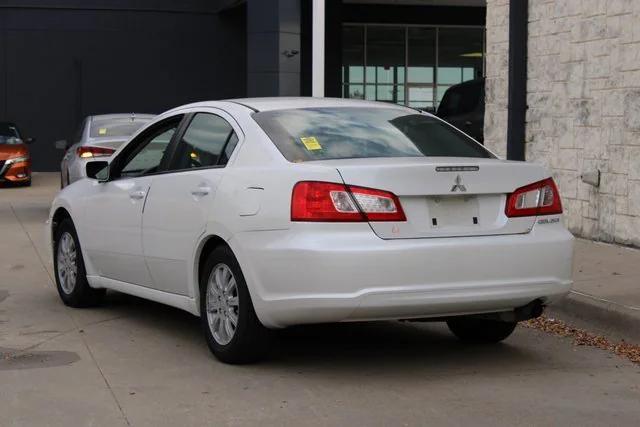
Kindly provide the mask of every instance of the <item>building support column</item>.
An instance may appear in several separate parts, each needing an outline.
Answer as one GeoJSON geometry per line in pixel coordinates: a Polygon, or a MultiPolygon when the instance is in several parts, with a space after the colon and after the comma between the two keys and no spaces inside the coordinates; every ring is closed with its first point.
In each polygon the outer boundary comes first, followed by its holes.
{"type": "Polygon", "coordinates": [[[507,160],[525,160],[525,133],[527,85],[527,48],[528,26],[528,0],[517,0],[509,3],[509,58],[508,91],[507,148],[507,160]]]}
{"type": "Polygon", "coordinates": [[[300,0],[247,0],[247,96],[300,96],[300,86],[301,12],[300,0]]]}
{"type": "Polygon", "coordinates": [[[325,5],[325,0],[312,0],[312,77],[312,96],[317,97],[324,97],[325,93],[325,14],[326,10],[325,5]]]}

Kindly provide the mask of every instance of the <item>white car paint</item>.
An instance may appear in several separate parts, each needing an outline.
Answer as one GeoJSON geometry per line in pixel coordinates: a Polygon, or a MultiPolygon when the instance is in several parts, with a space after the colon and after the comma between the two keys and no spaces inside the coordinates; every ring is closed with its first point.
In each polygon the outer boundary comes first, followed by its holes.
{"type": "Polygon", "coordinates": [[[243,271],[258,318],[265,326],[276,328],[305,323],[429,317],[508,311],[541,298],[548,305],[565,295],[571,287],[573,237],[562,224],[561,216],[506,218],[503,211],[506,194],[523,185],[549,177],[549,172],[539,165],[493,159],[425,158],[328,160],[293,163],[287,161],[252,117],[253,109],[264,111],[276,109],[331,106],[367,106],[371,108],[406,108],[362,101],[302,98],[266,98],[191,104],[163,113],[147,126],[179,113],[210,112],[226,118],[238,135],[238,143],[225,168],[204,168],[102,182],[86,179],[62,190],[52,204],[49,225],[58,209],[66,209],[74,221],[82,248],[89,284],[96,288],[108,288],[171,305],[199,315],[198,261],[204,244],[212,237],[223,239],[233,251],[243,271]],[[344,182],[348,184],[389,190],[398,195],[409,221],[405,222],[355,223],[291,222],[292,187],[299,181],[344,182]],[[424,222],[427,199],[448,195],[459,174],[470,194],[475,194],[481,219],[478,228],[472,230],[453,225],[434,230],[424,222]],[[436,166],[480,165],[480,171],[434,173],[436,166]]]}

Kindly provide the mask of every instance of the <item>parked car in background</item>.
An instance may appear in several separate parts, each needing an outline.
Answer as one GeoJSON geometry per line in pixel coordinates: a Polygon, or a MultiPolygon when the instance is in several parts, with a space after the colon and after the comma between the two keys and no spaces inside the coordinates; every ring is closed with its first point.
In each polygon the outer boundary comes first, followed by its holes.
{"type": "Polygon", "coordinates": [[[484,123],[485,101],[485,79],[482,78],[461,83],[450,87],[445,93],[441,102],[438,107],[437,116],[445,120],[466,133],[478,141],[484,143],[484,123]]]}
{"type": "Polygon", "coordinates": [[[548,170],[536,164],[501,160],[474,140],[437,117],[402,106],[356,100],[301,98],[260,98],[190,104],[161,114],[115,153],[111,162],[96,160],[86,163],[88,178],[60,191],[53,203],[48,219],[57,289],[63,302],[73,308],[99,303],[107,288],[174,306],[200,316],[207,343],[218,359],[232,364],[254,360],[263,354],[269,341],[269,329],[301,324],[390,319],[426,319],[446,321],[453,333],[464,341],[494,343],[509,337],[519,321],[539,316],[545,306],[564,296],[571,288],[573,237],[561,222],[562,209],[559,192],[548,170]]]}
{"type": "Polygon", "coordinates": [[[28,186],[31,184],[31,160],[29,151],[27,144],[34,142],[34,138],[23,138],[18,128],[14,123],[6,122],[0,122],[0,182],[6,182],[28,186]]]}
{"type": "Polygon", "coordinates": [[[80,179],[85,177],[85,164],[92,159],[110,156],[142,126],[150,121],[155,116],[150,114],[109,114],[88,116],[83,122],[76,134],[72,145],[68,146],[66,141],[56,141],[57,148],[66,150],[61,165],[61,184],[62,188],[80,179]]]}

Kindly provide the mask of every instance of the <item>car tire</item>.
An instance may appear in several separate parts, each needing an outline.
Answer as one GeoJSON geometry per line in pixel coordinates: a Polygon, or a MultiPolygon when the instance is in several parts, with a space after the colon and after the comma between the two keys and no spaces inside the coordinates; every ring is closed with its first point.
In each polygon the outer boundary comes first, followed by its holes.
{"type": "Polygon", "coordinates": [[[64,304],[68,306],[78,308],[94,306],[101,303],[106,293],[105,289],[93,289],[88,283],[80,245],[75,228],[71,220],[67,218],[63,220],[55,230],[53,253],[55,259],[53,259],[55,279],[58,292],[64,304]]]}
{"type": "Polygon", "coordinates": [[[231,250],[225,246],[219,246],[209,254],[201,270],[200,281],[200,306],[201,322],[208,346],[215,357],[222,362],[230,364],[244,364],[259,361],[265,356],[268,350],[271,332],[261,324],[255,312],[246,283],[240,267],[231,250]]]}
{"type": "Polygon", "coordinates": [[[518,322],[506,322],[495,320],[472,317],[459,317],[448,320],[447,324],[450,330],[456,337],[465,342],[481,344],[484,343],[497,343],[509,337],[516,327],[518,322]]]}

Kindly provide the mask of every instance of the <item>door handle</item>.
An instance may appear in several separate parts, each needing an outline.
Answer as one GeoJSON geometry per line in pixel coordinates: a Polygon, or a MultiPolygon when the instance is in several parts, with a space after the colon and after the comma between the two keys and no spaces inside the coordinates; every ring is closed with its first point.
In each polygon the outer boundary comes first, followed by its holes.
{"type": "Polygon", "coordinates": [[[201,186],[191,191],[191,195],[198,197],[203,197],[209,194],[211,190],[211,188],[207,186],[201,186]]]}
{"type": "Polygon", "coordinates": [[[142,190],[138,190],[140,191],[134,191],[130,193],[129,194],[131,199],[138,200],[140,200],[144,198],[146,194],[146,192],[142,190]]]}
{"type": "Polygon", "coordinates": [[[467,126],[471,126],[472,124],[472,122],[467,120],[464,124],[467,126]]]}

